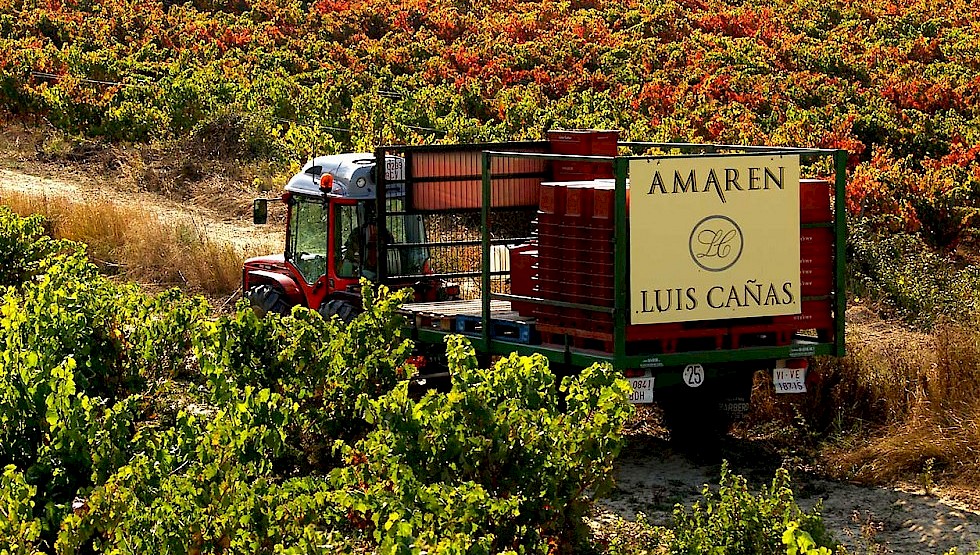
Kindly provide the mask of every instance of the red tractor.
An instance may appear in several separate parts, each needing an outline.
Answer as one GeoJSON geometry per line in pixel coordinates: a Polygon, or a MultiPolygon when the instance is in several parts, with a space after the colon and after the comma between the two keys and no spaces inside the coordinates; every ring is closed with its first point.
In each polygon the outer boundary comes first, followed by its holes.
{"type": "MultiPolygon", "coordinates": [[[[360,277],[397,287],[414,287],[417,301],[452,300],[458,293],[458,287],[447,286],[429,269],[429,252],[422,217],[405,212],[405,161],[402,157],[365,153],[354,153],[315,157],[289,180],[281,199],[288,207],[285,249],[283,254],[256,257],[246,261],[243,270],[243,292],[258,313],[275,312],[285,314],[296,304],[316,310],[326,317],[337,315],[347,323],[361,310],[360,277]]],[[[254,223],[266,223],[267,199],[257,199],[253,207],[254,223]]]]}

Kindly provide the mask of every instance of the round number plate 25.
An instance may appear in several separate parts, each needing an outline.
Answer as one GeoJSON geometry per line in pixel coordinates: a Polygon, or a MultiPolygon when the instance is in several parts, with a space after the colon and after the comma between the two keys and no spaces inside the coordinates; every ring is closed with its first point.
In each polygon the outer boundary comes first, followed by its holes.
{"type": "Polygon", "coordinates": [[[699,387],[704,383],[705,377],[705,370],[701,364],[691,364],[686,366],[683,372],[683,380],[686,385],[690,387],[699,387]]]}

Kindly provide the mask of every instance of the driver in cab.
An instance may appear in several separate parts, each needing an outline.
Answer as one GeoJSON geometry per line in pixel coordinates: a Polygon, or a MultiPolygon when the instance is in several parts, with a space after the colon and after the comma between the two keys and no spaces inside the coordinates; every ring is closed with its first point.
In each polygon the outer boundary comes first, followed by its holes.
{"type": "MultiPolygon", "coordinates": [[[[344,254],[345,266],[349,263],[352,275],[355,268],[360,268],[360,274],[369,279],[377,279],[379,249],[378,240],[379,231],[378,226],[374,221],[368,221],[352,230],[345,243],[344,254]]],[[[391,234],[386,233],[388,242],[392,241],[391,234]]]]}

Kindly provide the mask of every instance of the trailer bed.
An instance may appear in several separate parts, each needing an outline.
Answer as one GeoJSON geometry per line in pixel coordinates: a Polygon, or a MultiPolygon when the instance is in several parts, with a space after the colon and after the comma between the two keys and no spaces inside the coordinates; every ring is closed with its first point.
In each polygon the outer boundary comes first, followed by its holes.
{"type": "MultiPolygon", "coordinates": [[[[399,311],[406,316],[415,329],[423,329],[459,333],[466,335],[480,335],[482,331],[482,299],[405,304],[399,311]]],[[[528,344],[537,339],[534,329],[535,319],[524,316],[513,310],[510,301],[492,299],[490,305],[491,319],[490,332],[491,338],[514,341],[524,344],[528,344]]]]}

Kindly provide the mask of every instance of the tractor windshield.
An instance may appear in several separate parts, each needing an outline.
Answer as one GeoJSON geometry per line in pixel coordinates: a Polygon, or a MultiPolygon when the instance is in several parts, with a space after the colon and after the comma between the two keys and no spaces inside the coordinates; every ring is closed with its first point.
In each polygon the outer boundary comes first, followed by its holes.
{"type": "Polygon", "coordinates": [[[291,198],[290,217],[288,227],[286,257],[297,269],[307,283],[313,283],[326,272],[327,250],[327,214],[322,200],[315,198],[296,195],[291,198]]]}

